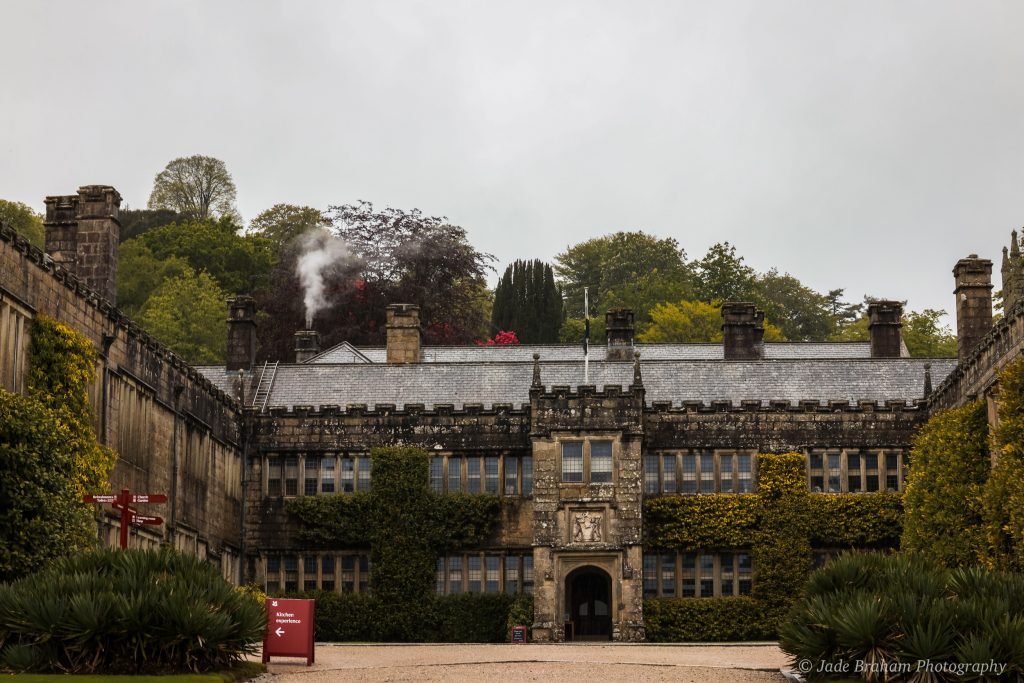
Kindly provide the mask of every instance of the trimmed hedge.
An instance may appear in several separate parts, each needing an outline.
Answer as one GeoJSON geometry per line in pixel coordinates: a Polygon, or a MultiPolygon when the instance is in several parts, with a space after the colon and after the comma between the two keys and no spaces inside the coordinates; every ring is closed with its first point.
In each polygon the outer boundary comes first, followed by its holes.
{"type": "Polygon", "coordinates": [[[417,610],[416,630],[395,638],[407,624],[407,620],[382,601],[370,595],[356,594],[341,594],[325,591],[313,591],[302,593],[292,593],[287,596],[316,600],[315,636],[318,641],[339,642],[373,642],[397,640],[403,642],[464,642],[495,643],[508,641],[511,625],[532,622],[532,597],[527,595],[485,594],[432,595],[424,599],[417,610]],[[529,614],[528,620],[523,622],[522,616],[529,614]]]}
{"type": "Polygon", "coordinates": [[[982,493],[982,515],[984,522],[985,559],[989,566],[1020,571],[1024,569],[1024,358],[1019,358],[1006,366],[1000,375],[997,399],[999,422],[992,435],[992,450],[997,459],[982,493]]]}
{"type": "Polygon", "coordinates": [[[763,640],[773,639],[775,635],[775,621],[767,619],[762,602],[752,597],[701,598],[649,599],[644,601],[644,618],[648,642],[717,642],[763,640]]]}

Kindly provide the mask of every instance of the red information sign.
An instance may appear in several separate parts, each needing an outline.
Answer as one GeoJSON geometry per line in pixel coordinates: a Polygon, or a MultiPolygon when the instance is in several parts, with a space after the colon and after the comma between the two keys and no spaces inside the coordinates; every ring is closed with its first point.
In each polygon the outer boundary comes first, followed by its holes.
{"type": "Polygon", "coordinates": [[[263,663],[268,662],[271,656],[290,657],[306,657],[308,667],[315,661],[314,646],[314,626],[315,600],[267,598],[266,605],[268,620],[263,646],[263,663]]]}
{"type": "Polygon", "coordinates": [[[131,494],[130,489],[122,489],[121,494],[114,494],[84,495],[83,501],[89,503],[110,503],[115,509],[120,510],[121,521],[120,534],[120,547],[125,550],[128,546],[128,532],[130,524],[143,525],[159,525],[163,523],[163,519],[157,516],[139,515],[137,509],[131,507],[131,503],[164,503],[168,500],[166,494],[131,494]]]}

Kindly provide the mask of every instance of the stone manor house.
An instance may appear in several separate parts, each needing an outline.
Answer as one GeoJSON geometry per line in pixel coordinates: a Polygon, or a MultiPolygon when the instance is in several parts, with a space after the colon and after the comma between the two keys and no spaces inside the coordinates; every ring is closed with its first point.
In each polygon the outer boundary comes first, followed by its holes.
{"type": "MultiPolygon", "coordinates": [[[[630,640],[643,638],[642,599],[651,596],[733,596],[750,592],[756,569],[744,548],[653,555],[644,550],[642,504],[646,497],[750,492],[758,483],[758,453],[797,451],[806,454],[808,490],[828,496],[903,489],[912,434],[935,410],[992,395],[995,375],[1024,345],[1023,278],[1016,237],[1002,267],[1008,314],[993,325],[991,262],[971,254],[953,267],[959,349],[958,359],[910,358],[901,340],[901,304],[883,300],[870,305],[870,342],[764,343],[763,314],[748,302],[724,305],[722,344],[634,344],[631,311],[608,311],[606,346],[593,345],[587,380],[579,345],[423,347],[418,309],[398,302],[387,310],[386,348],[319,347],[315,331],[297,331],[294,357],[257,365],[253,362],[259,333],[253,299],[238,295],[227,306],[228,357],[225,367],[191,367],[115,308],[120,195],[110,186],[84,186],[75,195],[47,197],[45,253],[6,227],[0,227],[0,387],[15,393],[24,389],[29,319],[41,313],[69,324],[92,340],[100,358],[92,394],[98,437],[119,453],[112,487],[169,494],[164,527],[132,529],[132,545],[170,544],[206,557],[234,581],[256,581],[271,590],[367,591],[371,568],[367,551],[325,552],[302,547],[283,503],[291,497],[359,492],[371,486],[371,448],[395,444],[419,446],[430,452],[430,485],[436,490],[495,494],[506,498],[498,531],[480,549],[437,558],[437,592],[529,592],[535,597],[534,637],[541,641],[585,636],[630,640]]],[[[118,520],[99,515],[100,536],[116,543],[118,520]]]]}

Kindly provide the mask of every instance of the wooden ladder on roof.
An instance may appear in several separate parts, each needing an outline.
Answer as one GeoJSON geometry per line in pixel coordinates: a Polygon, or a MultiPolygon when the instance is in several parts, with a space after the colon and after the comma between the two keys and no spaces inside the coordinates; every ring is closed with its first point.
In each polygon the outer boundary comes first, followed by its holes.
{"type": "Polygon", "coordinates": [[[268,360],[265,362],[258,379],[256,390],[253,395],[252,407],[258,408],[261,412],[265,410],[268,399],[272,389],[278,365],[276,361],[271,365],[268,360]]]}

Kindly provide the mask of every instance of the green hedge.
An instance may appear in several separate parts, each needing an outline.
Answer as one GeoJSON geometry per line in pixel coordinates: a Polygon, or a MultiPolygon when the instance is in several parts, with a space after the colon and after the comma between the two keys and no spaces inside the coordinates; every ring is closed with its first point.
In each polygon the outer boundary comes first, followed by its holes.
{"type": "Polygon", "coordinates": [[[766,619],[764,607],[760,601],[750,596],[715,598],[657,598],[645,600],[643,605],[647,640],[651,642],[717,642],[763,640],[774,639],[775,621],[766,619]]]}
{"type": "Polygon", "coordinates": [[[982,514],[984,525],[985,559],[989,566],[1020,571],[1024,570],[1024,358],[1019,358],[1006,366],[999,376],[997,400],[999,423],[993,431],[992,438],[993,452],[997,460],[982,493],[982,514]]]}
{"type": "Polygon", "coordinates": [[[380,600],[370,595],[344,594],[322,591],[311,591],[287,596],[316,600],[315,636],[318,641],[337,642],[369,642],[390,641],[413,642],[506,642],[509,638],[511,625],[525,623],[528,627],[532,622],[532,597],[501,594],[465,594],[427,597],[422,600],[416,612],[415,630],[407,633],[403,630],[409,626],[408,619],[380,600]]]}

